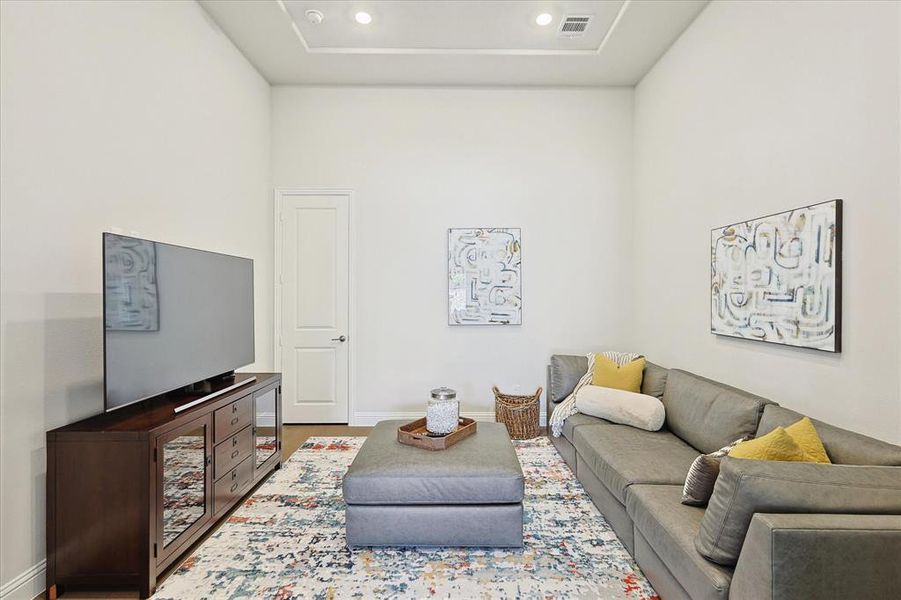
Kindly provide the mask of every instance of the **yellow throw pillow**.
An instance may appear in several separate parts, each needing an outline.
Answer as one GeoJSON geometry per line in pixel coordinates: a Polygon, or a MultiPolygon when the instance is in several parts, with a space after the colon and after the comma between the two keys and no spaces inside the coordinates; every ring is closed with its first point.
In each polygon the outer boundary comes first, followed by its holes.
{"type": "Polygon", "coordinates": [[[629,391],[629,392],[640,393],[641,384],[646,361],[642,356],[620,367],[612,360],[599,354],[596,355],[591,384],[597,386],[629,391]]]}
{"type": "Polygon", "coordinates": [[[785,432],[799,445],[807,456],[807,462],[813,462],[831,464],[823,444],[812,422],[807,416],[797,422],[785,428],[785,432]]]}
{"type": "Polygon", "coordinates": [[[801,446],[781,427],[777,427],[774,431],[761,437],[740,443],[728,452],[728,456],[738,458],[757,460],[786,461],[807,461],[807,456],[801,446]]]}

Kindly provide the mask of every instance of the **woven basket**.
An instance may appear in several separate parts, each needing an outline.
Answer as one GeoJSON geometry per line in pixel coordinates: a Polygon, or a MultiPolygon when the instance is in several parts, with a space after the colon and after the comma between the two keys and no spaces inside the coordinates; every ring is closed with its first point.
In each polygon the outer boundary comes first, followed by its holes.
{"type": "Polygon", "coordinates": [[[495,416],[497,422],[504,423],[512,439],[531,439],[540,435],[539,422],[540,400],[543,389],[539,387],[533,395],[510,395],[502,392],[494,385],[492,389],[495,396],[495,416]]]}

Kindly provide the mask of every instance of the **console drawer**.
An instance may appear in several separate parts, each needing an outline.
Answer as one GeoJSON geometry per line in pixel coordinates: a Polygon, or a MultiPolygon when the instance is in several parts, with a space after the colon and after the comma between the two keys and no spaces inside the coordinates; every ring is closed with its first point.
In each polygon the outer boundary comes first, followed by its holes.
{"type": "Polygon", "coordinates": [[[248,395],[224,407],[220,408],[215,411],[214,422],[214,443],[217,444],[224,441],[234,433],[239,431],[251,423],[252,419],[252,410],[253,402],[252,395],[248,395]]]}
{"type": "Polygon", "coordinates": [[[250,456],[252,447],[252,427],[246,427],[246,428],[227,439],[223,442],[215,446],[213,476],[216,481],[246,458],[250,456]]]}
{"type": "Polygon", "coordinates": [[[250,485],[252,478],[252,462],[249,458],[244,460],[231,470],[225,473],[225,475],[214,484],[214,494],[213,498],[214,504],[214,515],[229,509],[233,504],[236,499],[243,495],[250,485]]]}

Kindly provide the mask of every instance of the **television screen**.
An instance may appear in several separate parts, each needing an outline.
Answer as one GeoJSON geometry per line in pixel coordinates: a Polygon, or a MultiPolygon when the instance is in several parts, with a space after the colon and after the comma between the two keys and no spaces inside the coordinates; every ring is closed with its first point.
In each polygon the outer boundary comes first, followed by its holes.
{"type": "Polygon", "coordinates": [[[253,260],[114,234],[104,233],[104,310],[105,408],[109,411],[219,375],[254,362],[253,260]]]}

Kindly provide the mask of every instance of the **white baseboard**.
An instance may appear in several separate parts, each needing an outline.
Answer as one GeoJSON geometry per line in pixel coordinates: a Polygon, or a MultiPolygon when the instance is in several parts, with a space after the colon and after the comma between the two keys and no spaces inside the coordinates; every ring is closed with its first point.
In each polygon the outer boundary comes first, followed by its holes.
{"type": "MultiPolygon", "coordinates": [[[[423,416],[423,412],[376,412],[358,411],[353,414],[350,426],[375,426],[379,421],[386,420],[414,420],[423,416]]],[[[461,416],[471,418],[477,421],[485,421],[492,422],[496,419],[494,412],[462,412],[461,416]]],[[[546,419],[544,414],[540,414],[539,425],[544,426],[546,419]]]]}
{"type": "Polygon", "coordinates": [[[0,586],[0,600],[31,600],[43,594],[45,590],[46,559],[41,561],[8,582],[0,586]]]}

